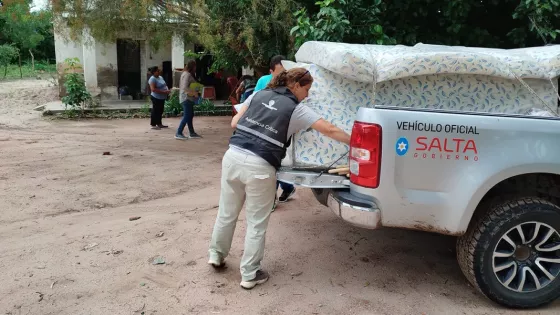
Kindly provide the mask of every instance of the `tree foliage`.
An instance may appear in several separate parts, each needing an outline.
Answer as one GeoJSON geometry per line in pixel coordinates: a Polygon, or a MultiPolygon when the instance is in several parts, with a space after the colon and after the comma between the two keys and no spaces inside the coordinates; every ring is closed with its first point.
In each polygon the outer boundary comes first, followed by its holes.
{"type": "Polygon", "coordinates": [[[61,35],[67,35],[68,39],[77,40],[82,38],[84,28],[88,27],[92,36],[100,42],[111,42],[122,37],[136,39],[148,39],[153,48],[158,49],[162,42],[170,39],[173,33],[176,32],[183,35],[196,29],[197,25],[195,14],[191,10],[194,0],[99,0],[95,1],[87,0],[51,0],[53,13],[58,17],[55,21],[58,27],[68,27],[69,33],[61,32],[61,35]]]}
{"type": "Polygon", "coordinates": [[[199,21],[198,33],[193,36],[213,54],[216,69],[224,69],[235,70],[245,65],[249,65],[258,69],[267,70],[268,59],[277,54],[287,54],[293,46],[288,32],[293,24],[292,12],[297,8],[295,1],[290,0],[198,0],[196,4],[197,11],[204,13],[199,21]]]}
{"type": "Polygon", "coordinates": [[[70,27],[72,37],[80,37],[85,26],[89,26],[94,37],[101,41],[114,41],[117,37],[147,38],[154,47],[175,33],[184,34],[188,41],[203,45],[213,57],[214,69],[237,69],[245,64],[264,71],[270,57],[276,54],[292,55],[303,42],[310,40],[334,41],[353,43],[414,45],[419,42],[437,44],[508,48],[540,45],[556,41],[560,30],[560,0],[323,0],[106,0],[52,0],[52,7],[57,17],[63,17],[70,27]]]}
{"type": "Polygon", "coordinates": [[[324,40],[354,43],[389,44],[400,44],[413,45],[419,42],[436,44],[509,48],[541,45],[545,42],[555,41],[560,31],[560,0],[492,0],[486,1],[464,0],[323,0],[316,2],[315,6],[301,9],[294,14],[298,21],[290,33],[295,37],[296,47],[309,40],[324,40]]]}
{"type": "Polygon", "coordinates": [[[4,77],[6,77],[8,65],[9,65],[16,59],[19,54],[19,50],[15,47],[12,45],[6,44],[2,44],[4,45],[0,45],[0,67],[4,69],[4,77]]]}
{"type": "Polygon", "coordinates": [[[31,0],[5,0],[1,3],[0,10],[0,28],[2,31],[0,34],[0,44],[4,44],[11,45],[17,48],[19,58],[24,53],[29,53],[33,62],[36,53],[41,58],[48,58],[54,56],[54,39],[52,30],[51,19],[52,16],[49,11],[30,12],[31,0]]]}

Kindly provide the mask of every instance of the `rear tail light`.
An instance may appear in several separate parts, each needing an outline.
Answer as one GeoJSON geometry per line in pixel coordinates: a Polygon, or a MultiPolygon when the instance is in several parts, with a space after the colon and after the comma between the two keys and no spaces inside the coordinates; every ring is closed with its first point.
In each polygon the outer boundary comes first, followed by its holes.
{"type": "Polygon", "coordinates": [[[375,188],[379,187],[381,156],[382,127],[377,124],[372,124],[359,122],[355,122],[352,130],[350,148],[350,178],[351,182],[357,185],[370,188],[375,188]]]}

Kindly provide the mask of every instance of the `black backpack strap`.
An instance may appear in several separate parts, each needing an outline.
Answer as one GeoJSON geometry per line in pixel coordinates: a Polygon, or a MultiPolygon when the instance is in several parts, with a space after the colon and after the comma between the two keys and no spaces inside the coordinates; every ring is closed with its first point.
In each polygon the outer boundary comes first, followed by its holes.
{"type": "Polygon", "coordinates": [[[290,136],[285,144],[285,146],[283,147],[288,148],[291,144],[291,142],[292,136],[290,136]]]}

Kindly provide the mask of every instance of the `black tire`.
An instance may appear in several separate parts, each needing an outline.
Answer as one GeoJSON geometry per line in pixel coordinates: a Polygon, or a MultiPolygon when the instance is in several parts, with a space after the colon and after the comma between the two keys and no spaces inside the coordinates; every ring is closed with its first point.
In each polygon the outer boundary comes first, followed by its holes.
{"type": "MultiPolygon", "coordinates": [[[[538,272],[540,271],[534,263],[534,255],[524,261],[512,245],[514,255],[504,259],[508,259],[515,263],[509,270],[494,272],[494,263],[498,264],[494,256],[494,252],[498,247],[498,242],[504,242],[503,236],[507,233],[514,233],[516,226],[529,227],[533,224],[535,228],[527,234],[537,235],[541,227],[560,232],[560,207],[546,200],[538,198],[519,198],[494,203],[490,202],[483,206],[489,211],[483,211],[484,215],[473,219],[466,233],[457,240],[457,256],[460,267],[469,282],[489,299],[501,305],[512,308],[536,308],[551,303],[560,296],[560,274],[556,274],[556,268],[553,272],[556,278],[552,280],[541,278],[542,270],[537,276],[539,283],[542,279],[548,281],[538,290],[536,283],[528,272],[525,272],[527,282],[512,276],[514,272],[521,277],[522,266],[531,266],[538,272]],[[520,280],[507,284],[514,287],[510,289],[498,277],[499,272],[506,272],[507,281],[512,278],[520,280]],[[522,283],[528,286],[531,282],[535,283],[533,291],[528,289],[524,292],[515,291],[515,286],[522,283]],[[537,228],[535,222],[546,224],[547,228],[541,225],[537,228]]],[[[537,246],[527,243],[529,256],[531,251],[545,255],[549,255],[548,251],[544,254],[536,250],[537,246]]],[[[560,255],[560,250],[554,250],[551,255],[560,255]]],[[[552,234],[552,241],[556,244],[556,234],[552,234]]],[[[506,243],[500,243],[500,247],[506,243]]],[[[507,265],[507,262],[499,265],[507,265]]],[[[555,268],[556,264],[550,264],[555,268]]]]}

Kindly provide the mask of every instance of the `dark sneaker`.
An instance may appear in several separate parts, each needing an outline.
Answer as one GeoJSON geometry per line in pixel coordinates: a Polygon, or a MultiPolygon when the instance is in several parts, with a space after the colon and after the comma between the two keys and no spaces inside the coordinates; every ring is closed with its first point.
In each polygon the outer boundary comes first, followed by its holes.
{"type": "Polygon", "coordinates": [[[255,278],[249,281],[243,281],[240,283],[241,287],[247,290],[251,290],[252,289],[256,286],[262,284],[263,284],[268,281],[269,277],[268,273],[266,271],[258,270],[256,274],[255,278]]]}
{"type": "Polygon", "coordinates": [[[208,264],[209,264],[216,269],[219,269],[225,267],[225,261],[223,259],[219,259],[219,260],[214,258],[210,258],[208,262],[208,264]]]}
{"type": "Polygon", "coordinates": [[[168,128],[168,126],[166,125],[158,125],[159,128],[168,128]]]}
{"type": "Polygon", "coordinates": [[[189,138],[196,139],[198,139],[203,138],[201,136],[195,133],[191,134],[190,134],[189,138]]]}
{"type": "Polygon", "coordinates": [[[158,126],[152,126],[151,129],[155,130],[159,130],[162,129],[158,126]]]}
{"type": "Polygon", "coordinates": [[[290,191],[283,191],[281,195],[278,200],[279,200],[280,203],[283,203],[288,201],[288,199],[294,195],[296,191],[296,189],[294,186],[293,189],[290,191]]]}
{"type": "Polygon", "coordinates": [[[180,135],[175,135],[175,139],[180,140],[186,140],[190,139],[188,138],[183,135],[179,134],[180,135]]]}

